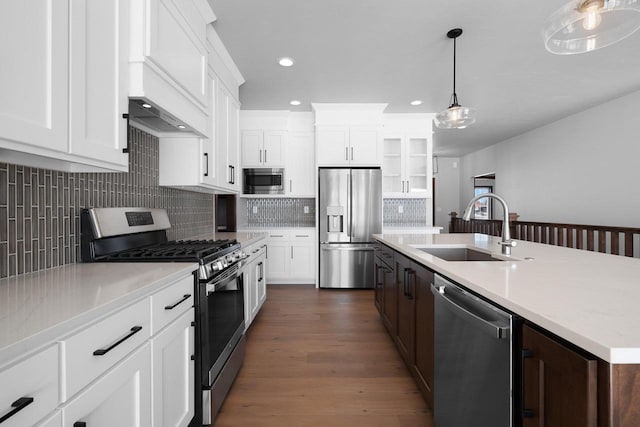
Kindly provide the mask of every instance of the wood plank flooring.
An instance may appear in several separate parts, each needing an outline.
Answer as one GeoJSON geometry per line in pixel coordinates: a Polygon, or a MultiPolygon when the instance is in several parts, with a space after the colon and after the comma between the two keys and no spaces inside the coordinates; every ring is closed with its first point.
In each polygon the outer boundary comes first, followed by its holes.
{"type": "Polygon", "coordinates": [[[374,427],[433,427],[432,415],[421,396],[414,381],[395,348],[380,319],[373,303],[373,290],[317,290],[313,286],[269,285],[267,301],[248,332],[246,359],[215,423],[215,427],[275,426],[312,427],[316,426],[351,427],[363,426],[374,427]]]}

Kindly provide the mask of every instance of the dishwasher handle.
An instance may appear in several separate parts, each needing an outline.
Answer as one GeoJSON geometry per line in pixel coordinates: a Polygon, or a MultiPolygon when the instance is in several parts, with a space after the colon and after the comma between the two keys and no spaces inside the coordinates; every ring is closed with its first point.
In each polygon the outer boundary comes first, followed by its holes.
{"type": "Polygon", "coordinates": [[[453,299],[449,298],[445,292],[446,286],[437,287],[431,282],[431,293],[435,296],[436,302],[440,301],[443,303],[447,304],[452,311],[454,313],[466,321],[474,324],[482,330],[497,339],[509,339],[510,325],[500,325],[491,320],[483,318],[482,314],[472,312],[469,307],[464,307],[456,303],[453,299]]]}

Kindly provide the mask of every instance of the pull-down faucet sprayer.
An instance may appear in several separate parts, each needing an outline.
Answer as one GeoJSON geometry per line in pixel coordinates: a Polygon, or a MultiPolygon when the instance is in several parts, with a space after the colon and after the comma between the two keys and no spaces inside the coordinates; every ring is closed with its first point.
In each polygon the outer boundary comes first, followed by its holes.
{"type": "Polygon", "coordinates": [[[492,193],[486,193],[475,196],[469,203],[463,216],[464,220],[469,221],[473,212],[473,205],[479,200],[485,198],[492,198],[498,201],[502,205],[504,213],[504,219],[502,225],[502,239],[500,243],[503,255],[511,255],[511,248],[516,246],[516,241],[511,240],[510,232],[509,211],[506,201],[501,197],[492,193]]]}

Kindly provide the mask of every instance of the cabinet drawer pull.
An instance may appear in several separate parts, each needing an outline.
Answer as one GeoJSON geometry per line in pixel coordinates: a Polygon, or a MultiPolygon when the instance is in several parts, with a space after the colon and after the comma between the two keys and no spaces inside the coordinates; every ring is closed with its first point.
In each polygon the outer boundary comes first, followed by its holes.
{"type": "Polygon", "coordinates": [[[264,163],[267,163],[267,151],[265,148],[264,153],[264,163]]]}
{"type": "Polygon", "coordinates": [[[262,150],[259,150],[259,163],[262,163],[262,150]]]}
{"type": "Polygon", "coordinates": [[[521,349],[521,364],[520,368],[521,370],[520,387],[521,387],[520,391],[521,395],[520,394],[521,402],[522,418],[534,418],[536,413],[532,410],[525,407],[525,360],[534,356],[533,351],[529,349],[521,349]]]}
{"type": "Polygon", "coordinates": [[[121,114],[123,119],[126,119],[127,123],[126,125],[127,129],[126,145],[123,149],[122,147],[122,152],[126,154],[129,153],[130,141],[130,117],[128,113],[121,114]]]}
{"type": "Polygon", "coordinates": [[[125,341],[131,337],[138,332],[142,330],[142,326],[135,326],[131,328],[129,333],[125,336],[105,349],[99,349],[94,351],[93,354],[95,356],[100,356],[104,355],[125,341]]]}
{"type": "Polygon", "coordinates": [[[204,176],[207,177],[209,174],[209,160],[208,153],[203,153],[203,154],[206,160],[205,159],[206,171],[204,172],[204,176]]]}
{"type": "Polygon", "coordinates": [[[22,397],[15,401],[11,404],[12,410],[0,418],[0,423],[4,422],[33,402],[35,398],[29,397],[22,397]]]}
{"type": "Polygon", "coordinates": [[[280,237],[280,238],[285,236],[281,235],[270,235],[270,237],[280,237]]]}
{"type": "Polygon", "coordinates": [[[191,297],[191,294],[184,294],[182,299],[181,299],[172,305],[168,305],[163,308],[166,310],[171,310],[173,309],[186,300],[191,297]]]}
{"type": "Polygon", "coordinates": [[[73,424],[73,427],[86,427],[87,425],[87,423],[83,421],[78,421],[73,424]]]}
{"type": "Polygon", "coordinates": [[[307,237],[307,238],[311,236],[307,235],[296,235],[296,237],[307,237]]]}

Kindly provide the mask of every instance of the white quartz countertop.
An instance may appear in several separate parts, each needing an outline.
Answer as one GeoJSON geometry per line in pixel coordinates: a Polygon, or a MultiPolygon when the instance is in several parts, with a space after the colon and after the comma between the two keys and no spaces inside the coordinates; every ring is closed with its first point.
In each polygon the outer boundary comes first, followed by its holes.
{"type": "Polygon", "coordinates": [[[383,234],[435,234],[440,233],[443,227],[434,227],[436,226],[430,227],[425,226],[423,227],[397,227],[383,227],[383,234]]]}
{"type": "Polygon", "coordinates": [[[193,239],[213,240],[226,239],[236,239],[240,243],[242,247],[246,247],[262,239],[267,237],[267,233],[262,231],[257,230],[253,231],[247,230],[246,231],[228,232],[215,232],[208,234],[196,236],[193,239]]]}
{"type": "Polygon", "coordinates": [[[415,246],[468,246],[500,255],[499,238],[478,234],[384,234],[373,236],[379,241],[507,309],[567,340],[612,364],[625,364],[640,363],[640,311],[638,307],[640,300],[640,259],[592,252],[521,241],[512,250],[511,260],[503,262],[479,261],[445,261],[420,250],[415,246]]]}
{"type": "Polygon", "coordinates": [[[195,263],[79,263],[17,276],[0,280],[0,366],[12,359],[31,351],[62,336],[102,315],[119,308],[171,283],[190,274],[199,266],[195,263]]]}

